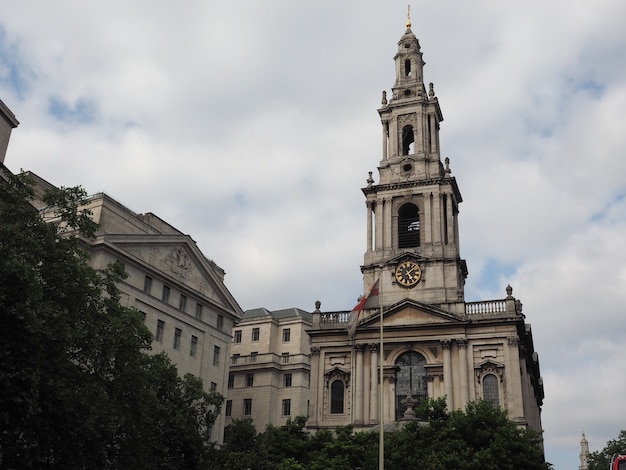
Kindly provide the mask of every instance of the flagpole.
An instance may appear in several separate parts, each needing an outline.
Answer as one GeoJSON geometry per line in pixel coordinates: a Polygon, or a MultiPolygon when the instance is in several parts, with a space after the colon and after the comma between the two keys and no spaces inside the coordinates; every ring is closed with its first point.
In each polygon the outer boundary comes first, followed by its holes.
{"type": "MultiPolygon", "coordinates": [[[[380,315],[379,321],[380,329],[379,361],[379,423],[380,427],[379,432],[379,470],[384,470],[384,395],[383,391],[384,379],[383,364],[384,352],[383,345],[384,347],[383,336],[383,309],[382,296],[380,292],[382,286],[379,280],[379,293],[380,315]]],[[[380,278],[382,278],[382,269],[380,278]]]]}

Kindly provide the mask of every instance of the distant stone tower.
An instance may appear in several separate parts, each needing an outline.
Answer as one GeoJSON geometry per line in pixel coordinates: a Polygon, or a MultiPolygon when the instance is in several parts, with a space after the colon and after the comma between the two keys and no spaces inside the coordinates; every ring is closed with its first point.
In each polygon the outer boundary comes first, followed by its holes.
{"type": "Polygon", "coordinates": [[[588,470],[589,447],[588,442],[585,437],[585,435],[583,432],[580,444],[581,449],[580,456],[580,463],[579,470],[588,470]]]}

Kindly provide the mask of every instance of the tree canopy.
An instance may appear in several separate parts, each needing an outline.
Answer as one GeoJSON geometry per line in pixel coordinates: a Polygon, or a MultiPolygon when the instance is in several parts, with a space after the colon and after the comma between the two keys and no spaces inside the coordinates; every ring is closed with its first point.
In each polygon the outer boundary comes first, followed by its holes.
{"type": "MultiPolygon", "coordinates": [[[[544,461],[540,435],[530,430],[521,428],[508,419],[505,412],[486,401],[470,402],[464,410],[447,411],[444,399],[426,401],[417,411],[422,420],[408,422],[397,431],[385,433],[385,468],[417,468],[431,470],[504,470],[509,469],[544,470],[552,467],[544,461]]],[[[358,468],[365,470],[376,470],[378,466],[379,435],[377,431],[355,432],[351,425],[333,430],[319,430],[315,434],[306,432],[306,418],[298,417],[281,426],[268,426],[264,432],[256,435],[251,420],[235,420],[228,429],[226,443],[216,459],[222,469],[231,470],[249,469],[254,470],[276,469],[351,470],[358,468]]]]}
{"type": "Polygon", "coordinates": [[[600,451],[592,452],[589,457],[588,465],[590,470],[608,470],[611,462],[611,457],[615,454],[619,454],[626,455],[626,430],[621,430],[617,438],[608,441],[605,447],[600,451]]]}
{"type": "Polygon", "coordinates": [[[181,378],[167,356],[149,354],[152,338],[139,312],[121,305],[118,284],[126,275],[120,262],[98,272],[89,266],[84,240],[93,236],[97,227],[81,206],[87,194],[79,187],[56,190],[46,195],[46,203],[55,207],[60,223],[46,223],[28,201],[34,194],[25,177],[3,172],[0,179],[0,348],[0,468],[145,469],[199,469],[207,466],[208,432],[220,409],[222,396],[205,392],[201,380],[190,375],[181,378]]]}

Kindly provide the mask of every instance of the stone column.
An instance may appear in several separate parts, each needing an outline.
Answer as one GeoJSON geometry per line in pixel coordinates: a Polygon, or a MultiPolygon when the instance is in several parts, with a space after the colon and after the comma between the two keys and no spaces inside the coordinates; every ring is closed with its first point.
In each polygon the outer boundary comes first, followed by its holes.
{"type": "Polygon", "coordinates": [[[384,215],[384,204],[382,199],[378,199],[375,204],[375,244],[376,250],[381,250],[383,247],[383,237],[384,215]]]}
{"type": "Polygon", "coordinates": [[[379,424],[379,398],[380,390],[378,385],[379,379],[379,360],[378,356],[379,344],[371,344],[370,348],[370,419],[369,424],[379,424]]]}
{"type": "Polygon", "coordinates": [[[382,125],[382,137],[383,149],[382,147],[383,153],[383,160],[387,160],[388,158],[388,135],[387,130],[388,126],[387,122],[383,122],[382,125]]]}
{"type": "Polygon", "coordinates": [[[447,405],[449,410],[453,410],[454,408],[452,374],[451,347],[451,340],[446,340],[441,342],[442,347],[443,351],[443,363],[444,385],[445,393],[447,397],[447,405]]]}
{"type": "Polygon", "coordinates": [[[324,385],[323,374],[323,361],[320,360],[320,347],[311,347],[311,371],[312,375],[311,386],[312,393],[311,394],[311,404],[312,410],[310,410],[311,422],[312,425],[317,425],[322,418],[323,396],[324,385]]]}
{"type": "Polygon", "coordinates": [[[367,215],[367,251],[370,252],[372,251],[373,234],[372,231],[372,204],[370,201],[366,201],[367,215]]]}
{"type": "Polygon", "coordinates": [[[355,403],[354,418],[354,424],[363,424],[363,409],[364,387],[363,353],[365,347],[364,343],[355,345],[356,361],[355,373],[356,377],[355,403]]]}
{"type": "Polygon", "coordinates": [[[428,245],[432,243],[432,227],[434,226],[434,222],[432,219],[432,202],[433,196],[432,191],[429,196],[424,196],[424,208],[423,221],[421,225],[421,230],[423,231],[425,244],[428,245]]]}
{"type": "Polygon", "coordinates": [[[459,368],[460,392],[461,400],[460,407],[464,407],[469,400],[469,391],[468,372],[467,349],[467,339],[458,339],[457,343],[459,350],[459,361],[460,363],[459,368]]]}
{"type": "MultiPolygon", "coordinates": [[[[503,372],[504,382],[502,390],[506,393],[508,414],[512,418],[524,416],[522,399],[524,392],[520,375],[517,371],[521,371],[519,337],[515,336],[508,337],[504,350],[505,368],[503,372]]],[[[502,403],[505,397],[501,396],[502,403]]]]}
{"type": "Polygon", "coordinates": [[[392,249],[392,199],[388,198],[384,200],[385,208],[385,227],[384,232],[385,230],[385,236],[384,245],[385,249],[392,249]]]}

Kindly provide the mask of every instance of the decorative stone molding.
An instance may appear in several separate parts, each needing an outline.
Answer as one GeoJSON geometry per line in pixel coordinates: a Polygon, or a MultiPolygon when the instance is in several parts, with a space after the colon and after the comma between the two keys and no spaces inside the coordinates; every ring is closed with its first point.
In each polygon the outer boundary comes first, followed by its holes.
{"type": "Polygon", "coordinates": [[[503,382],[504,376],[504,365],[494,361],[488,360],[478,364],[475,368],[475,372],[477,381],[480,385],[484,376],[488,374],[492,374],[497,376],[501,382],[503,382]]]}
{"type": "Polygon", "coordinates": [[[355,345],[355,351],[358,353],[362,354],[364,351],[366,347],[366,344],[361,343],[355,345]]]}
{"type": "Polygon", "coordinates": [[[508,337],[508,342],[509,346],[515,346],[519,345],[519,337],[515,336],[511,336],[513,337],[508,337]]]}
{"type": "Polygon", "coordinates": [[[377,343],[373,343],[369,345],[370,352],[375,353],[379,352],[379,347],[381,346],[377,343]]]}
{"type": "Polygon", "coordinates": [[[335,367],[324,373],[325,383],[327,387],[335,378],[341,380],[345,383],[346,387],[349,387],[350,381],[350,372],[339,367],[335,367]]]}
{"type": "Polygon", "coordinates": [[[450,340],[442,340],[441,343],[442,349],[447,350],[451,349],[452,341],[450,340]]]}
{"type": "Polygon", "coordinates": [[[186,279],[193,269],[193,264],[185,249],[181,246],[174,248],[166,257],[164,261],[172,273],[186,279]]]}
{"type": "Polygon", "coordinates": [[[457,339],[456,342],[458,347],[461,348],[467,348],[468,344],[468,343],[467,339],[457,339]]]}
{"type": "Polygon", "coordinates": [[[320,353],[321,349],[318,347],[311,347],[310,350],[311,355],[314,356],[318,356],[320,353]]]}

